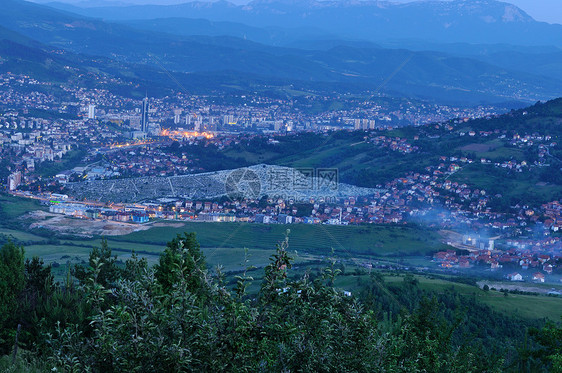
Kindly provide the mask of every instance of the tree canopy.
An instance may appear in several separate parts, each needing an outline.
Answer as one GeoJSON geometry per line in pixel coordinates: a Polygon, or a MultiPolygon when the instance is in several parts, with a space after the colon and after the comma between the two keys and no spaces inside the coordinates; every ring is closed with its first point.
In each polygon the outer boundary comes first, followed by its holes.
{"type": "MultiPolygon", "coordinates": [[[[398,372],[447,372],[543,371],[560,369],[562,337],[558,326],[552,325],[531,329],[531,340],[525,347],[516,343],[522,337],[520,324],[452,291],[444,294],[426,294],[420,290],[417,280],[411,275],[405,276],[402,283],[390,285],[374,272],[355,297],[333,286],[342,267],[332,260],[318,276],[309,271],[293,273],[288,237],[279,243],[257,290],[252,292],[246,291],[253,280],[245,270],[237,276],[233,287],[228,284],[223,273],[208,270],[194,234],[182,234],[171,241],[164,250],[157,265],[150,267],[145,260],[134,255],[123,264],[116,263],[106,242],[92,251],[88,267],[75,268],[63,283],[54,283],[50,270],[38,257],[24,262],[24,249],[9,242],[0,249],[1,345],[3,355],[12,352],[18,324],[23,327],[18,344],[26,351],[17,361],[22,370],[84,372],[254,371],[313,372],[365,371],[398,372]],[[481,317],[495,335],[478,335],[481,317]],[[508,356],[518,347],[518,356],[508,356]]],[[[0,360],[0,371],[6,364],[5,358],[0,360]]]]}

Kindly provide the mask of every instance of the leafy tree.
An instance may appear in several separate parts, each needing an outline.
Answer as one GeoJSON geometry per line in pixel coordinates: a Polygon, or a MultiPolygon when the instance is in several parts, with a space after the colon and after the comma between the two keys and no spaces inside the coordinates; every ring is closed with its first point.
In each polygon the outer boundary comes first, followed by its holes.
{"type": "Polygon", "coordinates": [[[73,269],[72,274],[78,279],[81,284],[83,284],[87,277],[92,273],[95,263],[98,263],[100,269],[97,275],[97,281],[105,287],[107,287],[121,277],[121,270],[117,265],[117,256],[112,256],[112,252],[108,245],[106,238],[102,239],[100,248],[94,247],[90,253],[89,258],[89,267],[85,267],[77,264],[73,269]]]}
{"type": "Polygon", "coordinates": [[[530,333],[533,338],[539,345],[538,349],[532,352],[531,355],[541,360],[550,369],[548,370],[554,373],[562,373],[562,328],[560,325],[556,325],[552,323],[549,323],[541,329],[531,329],[530,333]]]}
{"type": "MultiPolygon", "coordinates": [[[[38,316],[42,309],[46,300],[51,297],[56,288],[50,266],[45,266],[43,260],[33,256],[32,260],[26,259],[24,266],[24,270],[25,286],[18,298],[18,311],[16,317],[17,323],[22,325],[21,334],[19,338],[20,343],[24,346],[29,346],[36,342],[40,332],[40,326],[38,320],[38,316]]],[[[74,308],[76,304],[71,305],[74,308]]]]}
{"type": "Polygon", "coordinates": [[[122,271],[122,279],[127,280],[133,281],[137,278],[148,269],[148,263],[146,258],[139,258],[137,254],[133,251],[130,258],[125,261],[125,267],[122,271]]]}
{"type": "Polygon", "coordinates": [[[16,318],[15,316],[18,306],[18,296],[25,286],[24,267],[24,251],[23,247],[17,246],[12,241],[0,247],[0,351],[5,352],[10,348],[13,341],[12,336],[17,326],[15,323],[16,318]]]}
{"type": "Polygon", "coordinates": [[[43,292],[48,294],[52,292],[54,287],[54,278],[51,272],[51,266],[45,266],[44,261],[35,255],[32,259],[26,259],[25,264],[25,292],[28,297],[37,298],[38,294],[43,293],[43,292]]]}
{"type": "Polygon", "coordinates": [[[178,283],[181,273],[187,273],[188,279],[188,290],[194,292],[201,289],[203,285],[202,273],[205,269],[204,257],[200,249],[200,246],[196,239],[195,233],[185,233],[182,235],[178,234],[172,241],[168,243],[166,248],[158,263],[155,267],[155,274],[156,278],[166,292],[170,291],[174,284],[178,283]]]}

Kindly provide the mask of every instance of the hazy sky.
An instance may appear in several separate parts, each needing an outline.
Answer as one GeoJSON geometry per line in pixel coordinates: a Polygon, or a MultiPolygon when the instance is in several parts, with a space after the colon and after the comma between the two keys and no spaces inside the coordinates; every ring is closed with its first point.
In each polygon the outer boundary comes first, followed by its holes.
{"type": "MultiPolygon", "coordinates": [[[[504,2],[508,2],[518,6],[529,14],[534,18],[540,21],[562,24],[562,0],[503,0],[504,2]]],[[[115,2],[143,4],[174,4],[188,2],[193,0],[115,0],[115,2]]],[[[249,2],[249,0],[229,0],[232,2],[238,4],[244,4],[249,2]]],[[[60,1],[70,3],[78,3],[85,0],[57,0],[60,1]]],[[[392,0],[390,1],[405,2],[410,2],[415,0],[392,0]]],[[[31,0],[38,2],[47,2],[52,0],[31,0]]],[[[203,2],[207,0],[199,0],[203,2]]]]}

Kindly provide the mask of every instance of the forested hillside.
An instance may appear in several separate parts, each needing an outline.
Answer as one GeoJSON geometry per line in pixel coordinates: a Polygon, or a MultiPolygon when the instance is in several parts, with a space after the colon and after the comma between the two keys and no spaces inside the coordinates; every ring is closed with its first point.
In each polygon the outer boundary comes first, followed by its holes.
{"type": "Polygon", "coordinates": [[[150,269],[145,260],[134,256],[121,266],[117,263],[105,241],[91,252],[89,266],[74,266],[63,284],[54,283],[51,271],[39,258],[24,261],[24,248],[9,243],[0,248],[0,351],[4,356],[0,361],[1,371],[66,371],[70,372],[173,371],[324,371],[329,372],[356,371],[429,372],[561,371],[562,329],[554,325],[514,318],[497,313],[475,299],[458,294],[453,290],[438,293],[421,290],[414,276],[407,275],[401,283],[386,284],[382,276],[374,272],[359,284],[362,290],[352,296],[333,286],[340,272],[337,263],[331,261],[319,272],[294,270],[288,248],[288,237],[278,244],[276,254],[272,256],[257,292],[248,290],[253,281],[244,263],[236,278],[207,267],[194,234],[184,234],[169,242],[157,265],[150,269]]]}

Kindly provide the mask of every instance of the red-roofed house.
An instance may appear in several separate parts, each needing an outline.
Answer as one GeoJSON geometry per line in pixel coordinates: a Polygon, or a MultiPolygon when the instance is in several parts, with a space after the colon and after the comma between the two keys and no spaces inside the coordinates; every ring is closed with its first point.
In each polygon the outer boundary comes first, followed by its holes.
{"type": "Polygon", "coordinates": [[[540,272],[536,272],[538,273],[533,274],[532,280],[535,281],[539,282],[544,283],[545,279],[545,275],[540,272]]]}

